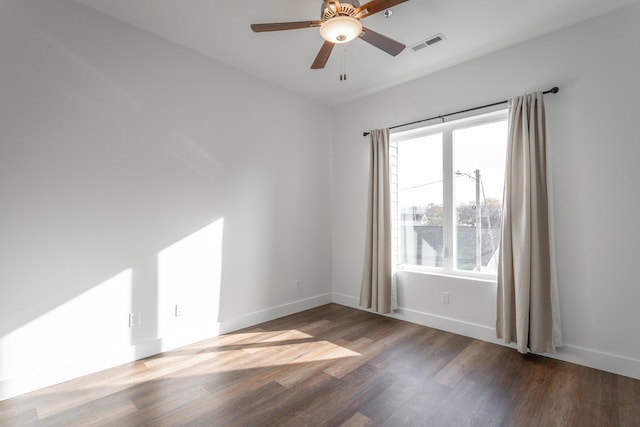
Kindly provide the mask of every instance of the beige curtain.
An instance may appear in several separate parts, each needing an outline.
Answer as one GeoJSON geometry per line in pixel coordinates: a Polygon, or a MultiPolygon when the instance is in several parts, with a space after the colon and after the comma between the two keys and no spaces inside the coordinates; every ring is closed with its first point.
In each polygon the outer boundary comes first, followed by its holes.
{"type": "Polygon", "coordinates": [[[507,343],[516,342],[518,351],[524,353],[555,352],[553,337],[553,322],[549,218],[547,188],[546,139],[545,110],[542,91],[512,99],[509,103],[509,128],[503,209],[503,222],[499,256],[496,335],[507,343]]]}
{"type": "Polygon", "coordinates": [[[391,237],[389,162],[389,129],[381,129],[371,131],[370,138],[371,143],[369,188],[367,214],[366,243],[360,301],[360,305],[380,313],[390,313],[392,309],[392,294],[391,237]]]}

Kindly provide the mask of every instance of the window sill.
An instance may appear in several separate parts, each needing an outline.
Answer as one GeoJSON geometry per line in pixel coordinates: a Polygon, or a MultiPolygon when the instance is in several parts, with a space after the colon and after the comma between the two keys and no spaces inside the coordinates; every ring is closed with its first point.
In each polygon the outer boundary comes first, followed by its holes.
{"type": "Polygon", "coordinates": [[[497,275],[470,272],[468,273],[456,271],[456,272],[445,271],[416,266],[410,266],[402,265],[396,267],[396,272],[406,272],[416,274],[435,276],[442,277],[488,283],[497,284],[497,275]]]}

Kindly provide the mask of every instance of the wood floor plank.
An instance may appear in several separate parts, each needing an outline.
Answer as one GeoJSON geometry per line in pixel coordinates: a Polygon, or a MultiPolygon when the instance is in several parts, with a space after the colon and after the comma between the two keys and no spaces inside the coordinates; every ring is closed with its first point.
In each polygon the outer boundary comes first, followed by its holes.
{"type": "Polygon", "coordinates": [[[285,387],[289,388],[294,387],[311,377],[333,365],[337,359],[357,358],[361,354],[357,352],[360,348],[357,343],[352,344],[338,339],[335,344],[323,340],[323,344],[296,360],[295,364],[287,366],[277,378],[276,381],[285,387]]]}
{"type": "Polygon", "coordinates": [[[364,365],[335,382],[334,387],[327,394],[317,394],[300,403],[298,410],[293,416],[286,414],[275,424],[285,426],[338,425],[348,420],[358,408],[363,401],[376,395],[382,390],[376,379],[376,373],[377,369],[368,365],[364,365]]]}
{"type": "Polygon", "coordinates": [[[0,426],[177,426],[376,426],[605,426],[640,427],[640,381],[540,356],[521,355],[512,349],[334,304],[320,307],[210,339],[145,359],[0,402],[0,426]]]}
{"type": "Polygon", "coordinates": [[[348,420],[339,427],[372,427],[376,424],[369,418],[358,412],[348,420]]]}
{"type": "MultiPolygon", "coordinates": [[[[260,426],[280,426],[295,420],[302,414],[306,413],[309,403],[313,401],[316,397],[331,394],[333,390],[337,387],[339,380],[321,371],[319,374],[309,378],[302,383],[297,388],[286,389],[283,393],[268,400],[263,401],[261,405],[253,408],[251,412],[247,411],[243,411],[231,424],[241,426],[254,424],[258,421],[260,426]]],[[[316,425],[322,424],[323,420],[317,419],[316,425]]]]}
{"type": "Polygon", "coordinates": [[[393,346],[410,336],[411,332],[414,328],[405,326],[402,321],[393,333],[388,332],[385,336],[375,333],[371,334],[373,338],[369,336],[366,337],[371,343],[360,350],[361,357],[356,358],[350,358],[337,361],[324,371],[337,378],[341,378],[363,365],[393,346]]]}
{"type": "Polygon", "coordinates": [[[111,376],[106,372],[91,375],[87,377],[70,381],[57,386],[46,388],[46,395],[40,397],[36,406],[39,419],[44,419],[82,407],[92,402],[119,391],[128,389],[138,384],[154,378],[142,364],[134,362],[134,369],[111,376]],[[59,398],[64,394],[64,399],[59,398]]]}

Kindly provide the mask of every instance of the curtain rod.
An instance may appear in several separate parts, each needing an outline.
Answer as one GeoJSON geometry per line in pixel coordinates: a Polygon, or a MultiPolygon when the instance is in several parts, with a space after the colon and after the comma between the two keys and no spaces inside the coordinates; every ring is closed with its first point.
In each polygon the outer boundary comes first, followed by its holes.
{"type": "MultiPolygon", "coordinates": [[[[437,119],[443,119],[446,117],[459,114],[473,111],[503,104],[508,103],[510,100],[502,100],[504,101],[495,102],[493,103],[466,109],[455,112],[449,113],[415,121],[389,127],[390,130],[393,129],[406,126],[424,122],[437,119]]],[[[543,94],[547,94],[551,93],[554,94],[559,92],[559,87],[554,87],[550,89],[543,92],[543,94]]],[[[370,132],[363,132],[363,136],[367,136],[370,135],[370,132]]]]}

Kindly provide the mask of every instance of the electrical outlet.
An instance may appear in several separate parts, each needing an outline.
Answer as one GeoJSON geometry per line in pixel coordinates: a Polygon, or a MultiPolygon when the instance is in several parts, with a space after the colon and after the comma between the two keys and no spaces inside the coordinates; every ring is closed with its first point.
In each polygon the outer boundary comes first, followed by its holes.
{"type": "Polygon", "coordinates": [[[141,324],[141,314],[142,313],[139,312],[135,313],[129,313],[129,328],[139,327],[141,324]]]}
{"type": "Polygon", "coordinates": [[[301,288],[302,284],[300,280],[296,280],[295,283],[295,289],[299,291],[300,289],[301,291],[301,288]]]}
{"type": "Polygon", "coordinates": [[[175,307],[175,313],[174,311],[175,317],[182,317],[184,314],[184,309],[182,304],[176,304],[175,307]]]}
{"type": "Polygon", "coordinates": [[[449,304],[450,302],[450,294],[447,292],[441,292],[441,303],[444,304],[449,304]]]}

